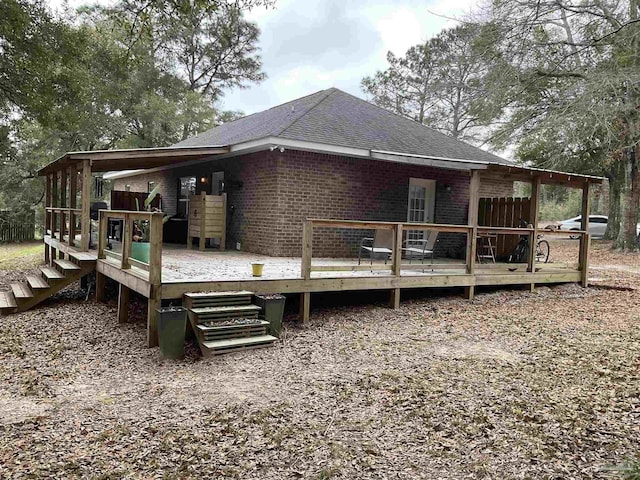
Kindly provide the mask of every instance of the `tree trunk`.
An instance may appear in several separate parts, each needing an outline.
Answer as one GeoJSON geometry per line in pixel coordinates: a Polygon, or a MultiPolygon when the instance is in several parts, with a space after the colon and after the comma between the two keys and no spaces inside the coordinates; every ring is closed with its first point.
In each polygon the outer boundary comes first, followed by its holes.
{"type": "Polygon", "coordinates": [[[638,248],[636,227],[638,222],[638,214],[640,203],[640,172],[635,157],[635,148],[631,148],[628,152],[625,152],[628,159],[624,174],[624,184],[621,190],[621,207],[620,218],[621,220],[620,229],[613,248],[633,250],[638,248]]]}
{"type": "Polygon", "coordinates": [[[616,160],[608,175],[609,185],[609,208],[608,223],[604,238],[608,240],[616,240],[618,237],[622,220],[622,209],[621,196],[625,181],[624,175],[624,171],[620,164],[621,160],[616,160]]]}

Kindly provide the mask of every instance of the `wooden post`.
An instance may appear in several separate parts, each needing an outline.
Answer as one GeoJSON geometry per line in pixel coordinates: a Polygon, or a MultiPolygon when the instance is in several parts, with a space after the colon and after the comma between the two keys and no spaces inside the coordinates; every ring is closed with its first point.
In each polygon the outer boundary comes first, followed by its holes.
{"type": "Polygon", "coordinates": [[[82,176],[81,217],[81,234],[80,247],[82,251],[88,251],[90,243],[90,215],[91,193],[90,189],[91,183],[91,167],[90,160],[83,160],[82,176]]]}
{"type": "Polygon", "coordinates": [[[303,279],[308,280],[311,278],[312,244],[313,232],[313,225],[311,221],[307,220],[303,224],[302,249],[301,266],[301,275],[303,279]]]}
{"type": "Polygon", "coordinates": [[[57,220],[57,214],[54,209],[59,206],[58,199],[58,176],[57,172],[53,172],[51,176],[52,180],[52,194],[51,205],[54,210],[51,211],[50,222],[51,220],[51,239],[56,238],[57,220]]]}
{"type": "Polygon", "coordinates": [[[121,269],[130,269],[130,265],[129,258],[131,254],[132,244],[132,238],[133,232],[131,222],[132,222],[129,214],[125,213],[123,223],[122,241],[121,262],[121,269]]]}
{"type": "Polygon", "coordinates": [[[220,242],[220,250],[223,251],[226,249],[226,231],[227,223],[226,219],[227,205],[227,193],[222,193],[223,200],[222,215],[223,216],[222,223],[222,236],[220,242]]]}
{"type": "MultiPolygon", "coordinates": [[[[119,287],[118,306],[118,311],[117,315],[118,323],[127,323],[128,319],[130,300],[130,289],[126,286],[120,283],[119,287]]],[[[97,293],[97,287],[96,290],[97,293]]]]}
{"type": "Polygon", "coordinates": [[[300,317],[303,324],[309,322],[310,312],[310,292],[304,292],[300,294],[300,317]]]}
{"type": "MultiPolygon", "coordinates": [[[[536,251],[537,235],[539,214],[539,197],[541,182],[540,176],[533,178],[531,182],[530,214],[530,222],[533,228],[533,232],[530,232],[529,247],[528,270],[533,274],[535,273],[536,251]]],[[[535,287],[535,283],[531,281],[529,288],[533,291],[535,287]]]]}
{"type": "MultiPolygon", "coordinates": [[[[587,233],[580,236],[579,263],[581,274],[581,284],[585,289],[588,285],[588,260],[590,245],[590,235],[587,233]]],[[[590,201],[589,188],[589,183],[588,181],[583,184],[582,193],[581,231],[589,232],[590,201]]]]}
{"type": "Polygon", "coordinates": [[[78,177],[76,168],[73,166],[69,168],[69,180],[70,184],[69,199],[69,229],[68,233],[69,237],[69,242],[67,243],[71,246],[75,246],[74,245],[76,230],[76,212],[74,211],[77,207],[77,195],[78,177]]]}
{"type": "MultiPolygon", "coordinates": [[[[50,213],[48,209],[51,205],[51,176],[47,173],[45,181],[45,215],[44,236],[46,236],[48,232],[50,221],[50,213]]],[[[49,244],[45,243],[45,253],[44,251],[45,259],[45,263],[50,264],[50,248],[49,244]]]]}
{"type": "Polygon", "coordinates": [[[104,211],[99,211],[99,219],[98,242],[98,258],[102,259],[106,258],[105,251],[107,237],[108,221],[109,219],[107,215],[104,211]]]}
{"type": "MultiPolygon", "coordinates": [[[[60,172],[60,204],[59,204],[62,209],[67,208],[67,170],[63,168],[60,172]]],[[[66,222],[67,212],[61,209],[60,216],[60,241],[64,243],[64,238],[66,231],[66,222]]]]}
{"type": "Polygon", "coordinates": [[[162,239],[163,213],[158,212],[150,215],[150,246],[149,269],[149,282],[153,287],[157,287],[159,292],[161,284],[162,260],[162,239]]]}
{"type": "MultiPolygon", "coordinates": [[[[469,203],[467,225],[471,228],[467,234],[467,245],[466,252],[467,258],[466,260],[467,274],[471,275],[475,275],[475,267],[477,243],[478,215],[480,192],[480,172],[477,170],[472,171],[469,187],[469,203]]],[[[470,301],[474,298],[475,290],[475,286],[472,285],[465,288],[465,294],[470,301]]]]}
{"type": "Polygon", "coordinates": [[[96,272],[95,294],[95,298],[97,302],[105,302],[105,282],[106,278],[105,275],[99,272],[96,272]]]}
{"type": "Polygon", "coordinates": [[[160,296],[156,293],[153,298],[148,298],[147,330],[147,337],[148,347],[151,348],[158,346],[158,342],[157,319],[158,315],[156,310],[160,308],[161,302],[160,296]]]}
{"type": "Polygon", "coordinates": [[[199,250],[203,251],[205,250],[206,238],[206,191],[202,191],[200,198],[200,229],[199,246],[199,250]]]}
{"type": "MultiPolygon", "coordinates": [[[[399,278],[401,275],[402,247],[403,229],[403,224],[399,223],[395,227],[395,233],[392,260],[392,274],[399,278]]],[[[396,288],[391,290],[390,303],[391,308],[398,309],[400,305],[400,300],[401,288],[396,288]]]]}

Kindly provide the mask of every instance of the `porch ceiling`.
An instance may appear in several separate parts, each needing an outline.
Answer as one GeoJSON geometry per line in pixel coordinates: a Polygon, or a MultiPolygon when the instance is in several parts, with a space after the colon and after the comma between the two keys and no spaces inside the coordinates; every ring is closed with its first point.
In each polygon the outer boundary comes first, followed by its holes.
{"type": "Polygon", "coordinates": [[[597,184],[601,184],[605,179],[602,177],[549,170],[527,167],[501,165],[493,164],[488,164],[486,170],[488,172],[502,174],[505,178],[516,181],[528,182],[537,177],[539,177],[542,184],[555,184],[564,185],[569,187],[580,188],[586,183],[597,184]]]}
{"type": "Polygon", "coordinates": [[[38,175],[43,176],[75,165],[79,168],[83,161],[87,160],[91,161],[91,172],[98,172],[117,171],[163,167],[182,162],[200,159],[205,157],[229,153],[230,148],[226,146],[212,146],[208,147],[178,147],[139,149],[96,151],[74,152],[67,153],[38,171],[38,175]]]}

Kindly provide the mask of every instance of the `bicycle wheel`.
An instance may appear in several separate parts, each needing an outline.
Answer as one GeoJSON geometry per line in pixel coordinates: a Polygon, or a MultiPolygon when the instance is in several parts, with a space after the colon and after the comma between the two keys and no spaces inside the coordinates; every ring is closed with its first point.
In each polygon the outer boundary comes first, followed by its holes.
{"type": "Polygon", "coordinates": [[[541,240],[537,242],[536,249],[536,262],[546,263],[548,262],[550,251],[550,246],[547,240],[541,240]]]}

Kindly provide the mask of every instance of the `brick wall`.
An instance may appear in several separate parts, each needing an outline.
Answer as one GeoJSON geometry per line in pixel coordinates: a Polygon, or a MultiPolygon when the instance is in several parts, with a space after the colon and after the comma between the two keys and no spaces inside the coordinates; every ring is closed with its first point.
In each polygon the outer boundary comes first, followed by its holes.
{"type": "MultiPolygon", "coordinates": [[[[241,242],[243,250],[278,256],[299,256],[301,252],[302,223],[308,217],[353,220],[391,221],[406,221],[409,181],[411,177],[436,180],[435,223],[467,224],[469,172],[290,150],[284,152],[260,152],[224,160],[214,160],[210,162],[116,180],[115,188],[123,190],[128,183],[133,191],[147,191],[147,181],[161,182],[164,208],[170,215],[176,212],[178,177],[194,175],[197,179],[216,171],[224,171],[228,194],[228,217],[227,248],[235,248],[236,242],[241,242]]],[[[374,233],[367,231],[316,229],[314,236],[314,256],[354,256],[360,239],[374,233]]],[[[483,177],[481,183],[481,196],[513,196],[513,184],[498,177],[483,177]]],[[[441,234],[437,254],[453,256],[459,255],[465,242],[464,235],[441,234]]]]}

